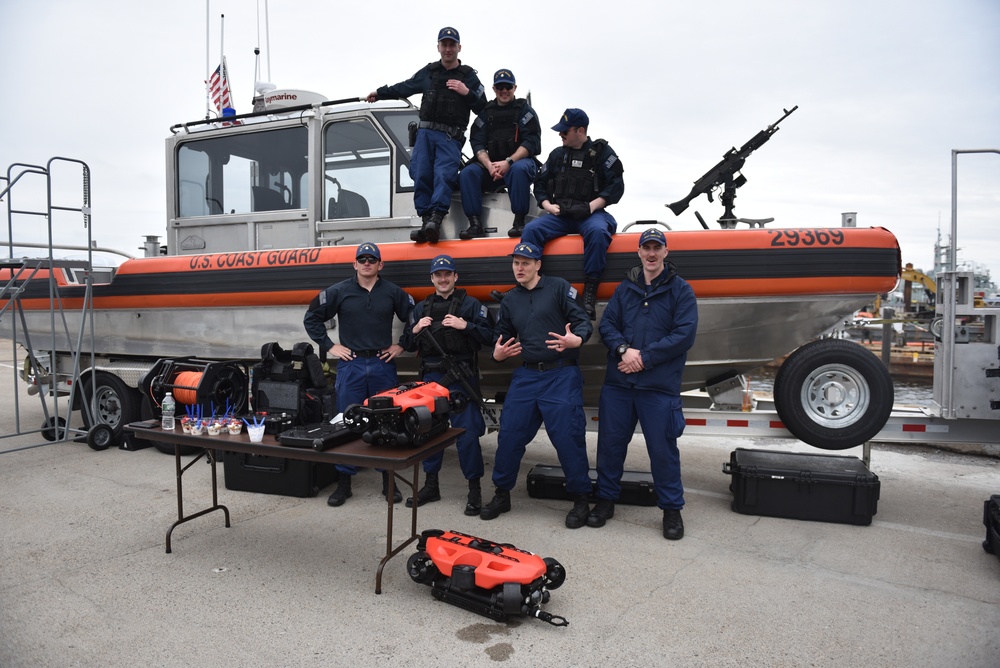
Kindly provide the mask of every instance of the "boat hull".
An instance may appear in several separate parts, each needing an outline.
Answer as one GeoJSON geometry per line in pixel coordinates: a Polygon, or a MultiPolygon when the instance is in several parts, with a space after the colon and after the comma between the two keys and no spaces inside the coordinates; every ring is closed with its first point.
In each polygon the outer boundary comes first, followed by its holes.
{"type": "MultiPolygon", "coordinates": [[[[881,228],[823,230],[713,230],[667,233],[670,260],[695,291],[699,307],[699,329],[684,376],[685,389],[702,387],[713,380],[747,372],[785,354],[836,325],[878,294],[893,290],[900,272],[900,251],[894,235],[881,228]]],[[[301,320],[308,302],[322,289],[353,274],[354,247],[327,247],[134,259],[123,263],[109,283],[93,285],[93,349],[101,354],[128,357],[198,356],[215,359],[256,359],[261,345],[274,340],[285,346],[306,339],[301,320]]],[[[493,305],[489,292],[513,287],[510,258],[512,239],[451,240],[435,244],[390,243],[380,246],[386,265],[382,275],[403,287],[418,300],[430,293],[429,260],[439,253],[452,254],[459,268],[459,285],[485,303],[493,305]]],[[[36,278],[21,284],[20,306],[35,349],[71,350],[84,317],[85,288],[55,270],[67,327],[52,335],[47,282],[36,278]]],[[[573,235],[550,242],[545,249],[542,272],[562,276],[582,289],[582,239],[573,235]]],[[[637,264],[638,234],[615,235],[599,293],[598,316],[626,271],[637,264]]],[[[607,352],[596,333],[580,355],[590,394],[598,392],[607,352]]],[[[488,350],[482,360],[484,394],[505,390],[512,366],[490,362],[488,350]]],[[[12,331],[13,318],[0,319],[0,334],[25,342],[23,330],[12,331]]],[[[416,373],[414,358],[400,360],[402,376],[416,373]]]]}

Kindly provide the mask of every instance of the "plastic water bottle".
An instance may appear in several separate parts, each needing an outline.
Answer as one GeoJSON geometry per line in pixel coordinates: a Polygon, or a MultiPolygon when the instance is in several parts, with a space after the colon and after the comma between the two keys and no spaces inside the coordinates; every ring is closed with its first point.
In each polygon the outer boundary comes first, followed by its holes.
{"type": "Polygon", "coordinates": [[[174,430],[175,426],[175,412],[176,404],[171,392],[167,392],[165,395],[161,405],[162,413],[162,429],[167,430],[174,430]]]}

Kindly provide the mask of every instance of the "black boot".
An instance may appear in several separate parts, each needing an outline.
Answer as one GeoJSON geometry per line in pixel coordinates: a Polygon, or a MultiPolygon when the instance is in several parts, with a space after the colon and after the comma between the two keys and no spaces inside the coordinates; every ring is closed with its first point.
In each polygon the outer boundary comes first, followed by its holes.
{"type": "MultiPolygon", "coordinates": [[[[388,476],[391,474],[387,471],[382,471],[382,495],[387,498],[388,488],[388,476]]],[[[402,501],[402,496],[397,484],[394,488],[394,492],[393,503],[398,503],[402,501]]]]}
{"type": "Polygon", "coordinates": [[[445,212],[435,211],[431,213],[431,214],[429,219],[424,226],[423,230],[428,243],[438,243],[440,236],[440,229],[445,212]]]}
{"type": "Polygon", "coordinates": [[[411,231],[410,236],[411,241],[418,243],[424,243],[427,241],[426,228],[430,220],[432,212],[425,212],[422,216],[422,225],[420,229],[411,231]]]}
{"type": "Polygon", "coordinates": [[[664,509],[663,514],[663,537],[669,540],[679,540],[683,538],[684,532],[684,525],[681,516],[680,510],[672,509],[664,509]]]}
{"type": "Polygon", "coordinates": [[[586,522],[588,526],[596,528],[603,527],[607,520],[614,517],[615,509],[615,504],[611,501],[603,499],[598,499],[595,505],[587,518],[586,522]]]}
{"type": "Polygon", "coordinates": [[[497,518],[501,513],[505,513],[511,511],[510,492],[496,487],[495,495],[491,501],[482,507],[480,514],[480,518],[484,520],[491,520],[497,518]]]}
{"type": "Polygon", "coordinates": [[[468,480],[469,493],[468,491],[467,504],[464,511],[465,516],[472,516],[479,515],[482,508],[482,500],[480,479],[468,480]]]}
{"type": "Polygon", "coordinates": [[[334,491],[328,498],[327,502],[329,506],[335,507],[343,505],[347,499],[352,496],[352,476],[341,472],[339,475],[338,485],[334,491]]]}
{"type": "Polygon", "coordinates": [[[512,238],[517,238],[521,237],[525,224],[525,215],[515,215],[514,217],[512,229],[508,230],[508,236],[512,238]]]}
{"type": "MultiPolygon", "coordinates": [[[[441,497],[439,488],[438,473],[435,472],[426,474],[426,482],[418,492],[417,497],[417,503],[418,507],[431,502],[440,501],[441,497]]],[[[413,507],[413,497],[408,497],[405,503],[406,507],[413,507]]]]}
{"type": "Polygon", "coordinates": [[[598,278],[586,277],[583,296],[583,306],[589,317],[592,321],[596,319],[596,300],[600,279],[598,278]]]}
{"type": "Polygon", "coordinates": [[[586,524],[590,511],[587,498],[586,496],[577,496],[574,500],[574,505],[570,512],[566,515],[565,524],[566,527],[572,529],[580,528],[586,524]]]}
{"type": "Polygon", "coordinates": [[[481,238],[487,236],[478,216],[469,216],[469,225],[467,229],[460,232],[459,235],[460,239],[465,240],[476,238],[481,238]]]}

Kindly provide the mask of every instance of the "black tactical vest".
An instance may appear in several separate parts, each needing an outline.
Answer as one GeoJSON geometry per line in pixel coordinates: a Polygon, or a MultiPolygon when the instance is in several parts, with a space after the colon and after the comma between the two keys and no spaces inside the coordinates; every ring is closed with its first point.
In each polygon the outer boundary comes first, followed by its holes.
{"type": "Polygon", "coordinates": [[[484,111],[486,123],[487,150],[491,161],[497,162],[503,160],[513,154],[517,149],[520,143],[518,122],[525,100],[521,99],[516,99],[507,105],[498,105],[495,100],[489,103],[484,111]]]}
{"type": "MultiPolygon", "coordinates": [[[[456,289],[450,299],[446,300],[435,299],[436,293],[429,296],[423,301],[423,315],[431,317],[432,323],[429,329],[429,334],[434,337],[447,354],[463,357],[468,356],[477,350],[474,340],[466,333],[450,327],[443,327],[442,322],[446,315],[459,313],[467,293],[462,289],[456,289]]],[[[419,352],[425,358],[439,358],[441,353],[424,337],[418,337],[419,352]]]]}
{"type": "Polygon", "coordinates": [[[598,159],[606,143],[602,138],[592,142],[589,148],[574,149],[566,148],[563,154],[561,164],[557,167],[558,171],[554,178],[553,185],[553,196],[560,204],[572,202],[591,202],[604,187],[597,169],[598,159]]]}
{"type": "Polygon", "coordinates": [[[454,79],[463,80],[474,71],[470,66],[460,65],[456,68],[448,70],[438,63],[431,69],[431,89],[423,94],[419,114],[420,121],[433,122],[464,129],[468,123],[470,108],[463,96],[447,88],[447,80],[454,79]]]}

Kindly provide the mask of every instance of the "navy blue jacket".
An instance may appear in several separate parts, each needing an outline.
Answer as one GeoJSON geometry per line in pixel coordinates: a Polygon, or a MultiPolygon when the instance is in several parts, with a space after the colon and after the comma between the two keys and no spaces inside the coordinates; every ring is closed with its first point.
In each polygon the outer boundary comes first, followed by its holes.
{"type": "Polygon", "coordinates": [[[305,329],[311,340],[317,343],[325,353],[334,345],[327,332],[326,322],[337,315],[340,343],[353,350],[382,350],[392,345],[393,314],[405,323],[413,306],[413,298],[393,282],[379,278],[370,292],[359,285],[356,276],[330,286],[320,293],[310,304],[303,321],[305,329]]]}
{"type": "Polygon", "coordinates": [[[616,289],[604,312],[599,327],[602,340],[609,349],[605,384],[639,389],[646,388],[678,396],[681,389],[681,380],[688,352],[695,340],[698,318],[696,298],[690,285],[676,273],[674,265],[668,262],[663,272],[653,281],[653,285],[646,286],[642,266],[633,267],[616,289]],[[623,343],[641,351],[644,371],[625,375],[617,369],[619,359],[614,350],[623,343]]]}
{"type": "Polygon", "coordinates": [[[561,353],[547,347],[545,341],[551,338],[549,332],[565,334],[567,322],[571,325],[571,331],[582,338],[584,343],[593,335],[593,326],[586,312],[576,301],[576,292],[564,278],[542,275],[537,285],[531,291],[519,285],[505,295],[502,301],[496,329],[494,333],[494,344],[499,336],[505,342],[514,336],[518,337],[522,347],[521,360],[530,363],[551,362],[563,359],[578,359],[580,348],[566,349],[561,353]]]}

